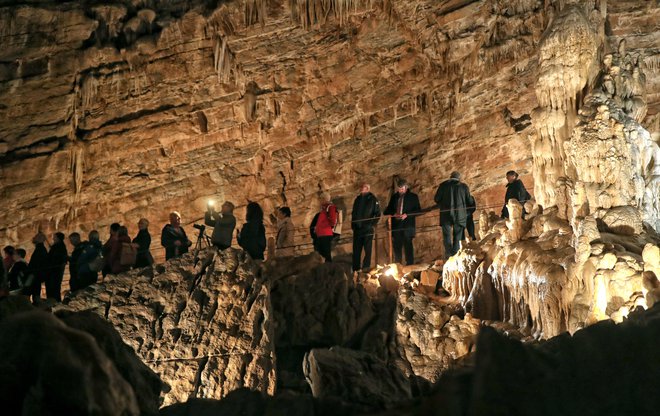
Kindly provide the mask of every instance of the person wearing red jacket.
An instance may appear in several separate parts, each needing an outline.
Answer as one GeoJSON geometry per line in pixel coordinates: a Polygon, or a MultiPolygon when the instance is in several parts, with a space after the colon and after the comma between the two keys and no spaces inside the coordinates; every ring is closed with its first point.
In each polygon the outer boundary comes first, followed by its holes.
{"type": "Polygon", "coordinates": [[[331,201],[331,196],[327,193],[323,193],[321,196],[321,206],[315,226],[314,230],[316,237],[316,241],[315,250],[325,258],[326,262],[332,262],[331,248],[331,244],[334,237],[333,230],[337,222],[338,216],[336,206],[331,201]]]}

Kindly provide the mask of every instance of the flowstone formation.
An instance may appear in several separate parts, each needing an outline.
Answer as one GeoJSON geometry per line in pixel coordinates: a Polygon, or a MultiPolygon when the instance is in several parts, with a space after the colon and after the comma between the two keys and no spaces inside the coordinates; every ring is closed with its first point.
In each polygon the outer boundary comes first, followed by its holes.
{"type": "Polygon", "coordinates": [[[91,310],[111,322],[123,339],[163,380],[168,386],[163,393],[163,404],[182,402],[192,398],[221,398],[233,390],[244,387],[270,394],[275,391],[275,367],[274,334],[269,282],[258,273],[258,265],[247,259],[244,252],[229,249],[216,254],[213,249],[202,252],[197,264],[190,255],[150,269],[135,270],[129,273],[110,277],[100,285],[75,294],[64,307],[71,310],[91,310]]]}
{"type": "Polygon", "coordinates": [[[538,133],[531,136],[536,174],[535,199],[522,206],[514,200],[508,202],[510,218],[502,221],[481,214],[481,242],[468,245],[445,265],[443,286],[477,318],[502,320],[532,330],[535,337],[550,338],[565,331],[574,332],[588,324],[607,318],[620,322],[632,309],[649,307],[655,300],[651,290],[657,286],[657,267],[659,211],[660,149],[647,130],[640,125],[647,112],[642,57],[628,52],[623,39],[611,53],[602,28],[606,14],[605,2],[596,10],[592,3],[569,2],[550,26],[541,44],[540,75],[536,89],[540,107],[534,111],[533,121],[538,133]]]}

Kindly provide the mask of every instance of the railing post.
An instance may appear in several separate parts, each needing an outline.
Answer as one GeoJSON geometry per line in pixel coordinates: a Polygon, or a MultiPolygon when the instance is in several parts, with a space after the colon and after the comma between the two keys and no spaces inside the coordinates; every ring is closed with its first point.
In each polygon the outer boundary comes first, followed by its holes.
{"type": "Polygon", "coordinates": [[[393,252],[392,233],[392,218],[390,215],[388,218],[389,238],[389,263],[391,264],[393,261],[393,252]]]}
{"type": "Polygon", "coordinates": [[[374,244],[372,244],[373,248],[375,261],[374,265],[378,265],[378,235],[377,231],[378,225],[377,223],[375,226],[374,224],[374,237],[373,235],[374,244]]]}

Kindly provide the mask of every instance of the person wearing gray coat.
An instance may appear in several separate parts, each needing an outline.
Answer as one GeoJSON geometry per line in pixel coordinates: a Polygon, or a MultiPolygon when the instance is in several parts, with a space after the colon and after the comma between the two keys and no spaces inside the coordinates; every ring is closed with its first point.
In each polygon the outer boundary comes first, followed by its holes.
{"type": "Polygon", "coordinates": [[[209,204],[205,217],[205,225],[213,227],[213,231],[211,237],[212,244],[221,250],[231,247],[233,234],[236,224],[236,220],[233,214],[234,206],[231,202],[227,201],[222,205],[221,212],[216,212],[213,206],[209,204]]]}

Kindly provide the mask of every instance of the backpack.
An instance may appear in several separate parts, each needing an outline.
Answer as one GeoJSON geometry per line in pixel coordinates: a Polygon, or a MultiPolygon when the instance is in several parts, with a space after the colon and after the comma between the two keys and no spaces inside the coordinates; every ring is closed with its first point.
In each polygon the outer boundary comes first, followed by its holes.
{"type": "Polygon", "coordinates": [[[120,266],[134,266],[136,262],[137,257],[138,245],[131,243],[122,243],[120,254],[120,266]]]}
{"type": "Polygon", "coordinates": [[[333,228],[333,233],[336,237],[337,236],[341,235],[342,231],[343,221],[343,210],[337,208],[337,219],[336,223],[333,228]]]}

